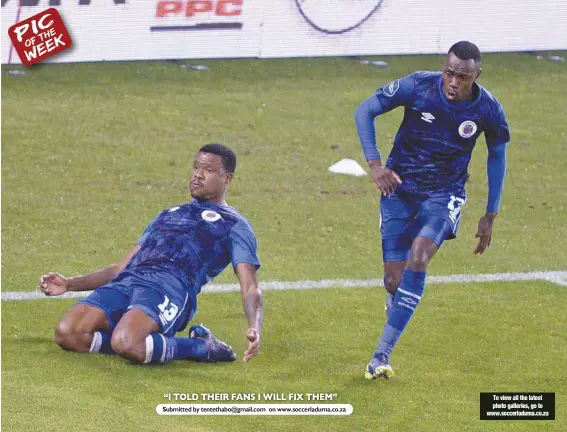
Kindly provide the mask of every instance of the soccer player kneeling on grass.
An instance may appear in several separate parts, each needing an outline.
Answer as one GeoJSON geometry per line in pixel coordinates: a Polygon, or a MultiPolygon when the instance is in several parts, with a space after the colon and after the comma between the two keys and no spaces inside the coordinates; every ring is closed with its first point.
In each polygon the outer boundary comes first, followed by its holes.
{"type": "Polygon", "coordinates": [[[248,221],[225,202],[225,191],[233,176],[236,165],[236,157],[233,151],[221,144],[211,144],[203,146],[195,157],[190,184],[192,201],[162,211],[147,227],[137,243],[121,262],[82,276],[67,278],[57,273],[49,273],[40,277],[39,287],[48,296],[60,295],[68,291],[95,291],[75,304],[60,320],[55,331],[56,343],[64,349],[79,352],[117,354],[136,363],[166,363],[172,360],[191,360],[205,362],[234,361],[236,357],[231,347],[219,340],[204,325],[194,325],[189,330],[189,337],[176,337],[176,333],[185,329],[197,310],[197,297],[202,287],[231,264],[239,280],[242,292],[242,302],[248,325],[246,332],[248,348],[244,355],[244,362],[256,356],[259,350],[263,318],[263,299],[256,278],[256,271],[260,266],[255,235],[248,221]]]}
{"type": "Polygon", "coordinates": [[[416,72],[378,89],[376,93],[360,104],[355,113],[355,119],[360,140],[374,180],[382,193],[380,205],[380,225],[387,296],[386,307],[387,321],[379,344],[367,366],[365,377],[369,379],[393,376],[393,368],[389,365],[391,353],[414,312],[423,294],[427,265],[443,242],[456,237],[462,208],[466,201],[465,184],[468,177],[468,167],[477,138],[484,133],[488,149],[487,171],[488,175],[488,197],[486,213],[479,221],[476,235],[479,239],[474,254],[482,254],[490,244],[493,226],[499,207],[506,169],[506,148],[510,138],[508,125],[501,105],[488,91],[476,82],[481,72],[481,54],[476,45],[462,40],[451,47],[445,60],[442,72],[416,72]],[[376,144],[374,121],[376,117],[400,106],[405,108],[404,117],[385,166],[383,166],[376,144]]]}

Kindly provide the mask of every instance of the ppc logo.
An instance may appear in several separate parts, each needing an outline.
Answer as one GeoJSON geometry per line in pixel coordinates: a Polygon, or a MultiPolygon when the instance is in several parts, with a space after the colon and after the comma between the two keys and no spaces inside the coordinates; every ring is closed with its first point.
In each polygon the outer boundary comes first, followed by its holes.
{"type": "Polygon", "coordinates": [[[14,46],[23,64],[27,66],[30,66],[47,58],[71,47],[71,39],[57,9],[50,8],[42,12],[24,20],[10,27],[8,32],[14,46]]]}

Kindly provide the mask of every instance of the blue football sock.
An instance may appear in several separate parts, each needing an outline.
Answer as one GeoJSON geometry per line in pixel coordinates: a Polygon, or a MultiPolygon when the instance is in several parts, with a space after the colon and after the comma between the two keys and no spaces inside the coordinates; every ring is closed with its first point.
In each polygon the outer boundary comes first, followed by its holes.
{"type": "Polygon", "coordinates": [[[159,333],[152,333],[146,339],[146,358],[144,363],[166,363],[172,360],[203,360],[207,358],[208,352],[208,347],[206,341],[200,338],[176,337],[167,337],[159,333]]]}
{"type": "Polygon", "coordinates": [[[387,324],[386,324],[379,344],[374,354],[376,356],[381,353],[386,355],[388,359],[406,326],[410,320],[423,294],[426,272],[417,272],[406,269],[403,274],[401,283],[394,298],[393,306],[389,312],[387,324]]]}
{"type": "Polygon", "coordinates": [[[386,305],[389,311],[392,309],[394,302],[395,296],[391,294],[388,291],[386,301],[386,305]]]}
{"type": "Polygon", "coordinates": [[[97,353],[108,354],[110,355],[115,353],[111,345],[111,335],[106,332],[102,331],[94,332],[89,353],[97,353]]]}

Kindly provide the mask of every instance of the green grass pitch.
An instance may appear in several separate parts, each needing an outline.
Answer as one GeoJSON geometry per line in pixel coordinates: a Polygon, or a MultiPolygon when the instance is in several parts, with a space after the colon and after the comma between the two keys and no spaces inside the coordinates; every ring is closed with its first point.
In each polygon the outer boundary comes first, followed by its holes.
{"type": "MultiPolygon", "coordinates": [[[[146,62],[33,66],[24,76],[2,75],[2,292],[34,291],[39,276],[48,270],[75,276],[117,261],[131,248],[148,222],[162,209],[188,200],[187,181],[194,151],[207,142],[224,142],[235,149],[240,159],[227,200],[249,218],[257,233],[262,264],[259,281],[381,278],[381,254],[378,227],[378,193],[369,178],[331,175],[326,168],[344,157],[364,162],[353,120],[354,107],[381,85],[415,70],[438,70],[442,56],[383,57],[391,67],[378,69],[351,59],[203,60],[210,72],[191,71],[169,62],[146,62]]],[[[61,351],[53,342],[54,325],[73,300],[2,301],[2,429],[6,431],[291,431],[567,431],[567,288],[544,281],[431,285],[391,359],[397,375],[389,382],[364,381],[364,369],[384,325],[383,290],[365,288],[265,292],[265,332],[261,355],[248,364],[208,365],[179,362],[159,367],[136,367],[116,357],[80,355],[61,351]],[[155,409],[167,393],[308,393],[337,393],[334,402],[353,405],[351,416],[158,416],[155,409]],[[556,421],[479,421],[479,392],[556,392],[556,421]]],[[[473,256],[475,226],[486,205],[486,148],[480,138],[470,166],[471,180],[458,239],[445,244],[430,265],[430,275],[566,270],[567,205],[566,134],[567,65],[540,60],[529,54],[486,54],[480,81],[503,103],[512,130],[506,185],[491,247],[482,258],[473,256]]],[[[234,347],[240,359],[245,348],[245,322],[238,293],[202,294],[197,318],[234,347]]],[[[377,120],[379,149],[387,155],[403,113],[397,109],[377,120]]],[[[229,269],[217,282],[236,282],[229,269]]]]}

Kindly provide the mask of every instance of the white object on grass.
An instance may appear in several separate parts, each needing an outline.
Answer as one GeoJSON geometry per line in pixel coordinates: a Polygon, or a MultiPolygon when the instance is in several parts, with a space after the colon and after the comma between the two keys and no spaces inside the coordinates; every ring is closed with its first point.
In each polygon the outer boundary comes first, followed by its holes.
{"type": "Polygon", "coordinates": [[[358,176],[363,176],[367,174],[365,170],[354,160],[350,159],[343,159],[338,162],[330,166],[329,169],[330,172],[340,174],[344,174],[358,176]]]}

